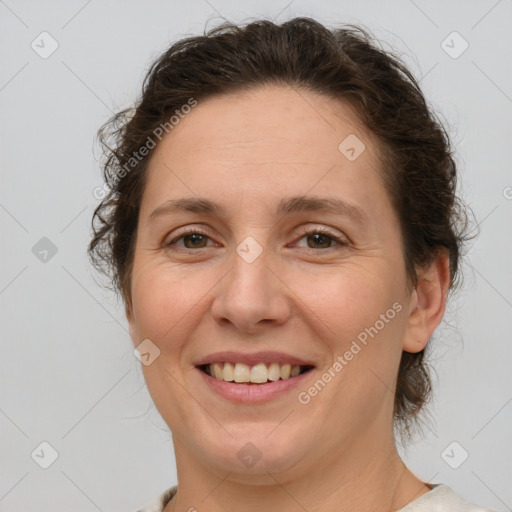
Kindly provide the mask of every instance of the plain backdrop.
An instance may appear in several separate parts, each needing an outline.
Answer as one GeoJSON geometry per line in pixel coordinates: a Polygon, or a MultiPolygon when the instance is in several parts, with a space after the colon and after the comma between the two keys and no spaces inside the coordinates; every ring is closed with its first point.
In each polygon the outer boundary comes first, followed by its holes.
{"type": "Polygon", "coordinates": [[[0,0],[0,106],[2,263],[0,267],[1,356],[0,361],[0,511],[134,511],[177,482],[170,434],[152,404],[144,383],[139,361],[134,357],[122,306],[111,293],[97,286],[86,256],[91,214],[97,202],[92,190],[102,185],[94,134],[116,109],[129,106],[139,94],[142,78],[150,63],[172,42],[228,20],[242,22],[262,17],[279,22],[297,16],[311,16],[326,24],[361,23],[389,48],[399,53],[418,79],[432,107],[441,115],[457,149],[462,194],[474,212],[481,234],[471,246],[464,269],[464,289],[451,301],[445,322],[437,331],[434,344],[435,396],[425,434],[403,453],[411,469],[426,481],[446,483],[467,499],[499,511],[512,510],[512,388],[511,384],[512,252],[512,130],[511,1],[313,1],[265,0],[238,2],[224,0],[156,1],[87,0],[61,2],[0,0]]]}

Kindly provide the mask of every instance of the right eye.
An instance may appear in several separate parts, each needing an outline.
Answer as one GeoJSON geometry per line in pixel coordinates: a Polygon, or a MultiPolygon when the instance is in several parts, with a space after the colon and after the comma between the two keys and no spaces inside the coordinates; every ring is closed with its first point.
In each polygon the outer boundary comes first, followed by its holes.
{"type": "Polygon", "coordinates": [[[191,228],[182,232],[174,238],[169,242],[165,243],[165,247],[169,248],[174,245],[179,241],[183,239],[184,247],[180,246],[176,246],[182,249],[189,250],[200,249],[206,247],[205,243],[209,237],[201,230],[197,228],[191,228]]]}

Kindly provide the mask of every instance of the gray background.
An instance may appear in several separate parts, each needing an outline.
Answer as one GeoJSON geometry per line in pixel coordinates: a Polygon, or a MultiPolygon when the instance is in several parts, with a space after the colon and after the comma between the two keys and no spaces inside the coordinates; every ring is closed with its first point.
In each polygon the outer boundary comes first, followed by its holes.
{"type": "Polygon", "coordinates": [[[469,500],[503,511],[512,508],[512,445],[510,438],[512,407],[510,322],[512,310],[511,237],[512,189],[511,161],[512,69],[510,62],[512,43],[512,1],[323,1],[247,1],[242,4],[225,0],[159,1],[86,1],[48,2],[0,0],[1,199],[2,259],[0,278],[1,353],[0,362],[0,511],[134,511],[177,481],[170,435],[152,405],[133,351],[120,302],[96,284],[85,254],[92,211],[97,202],[92,192],[101,182],[94,140],[97,128],[118,108],[129,106],[138,93],[146,67],[172,41],[214,26],[224,17],[235,22],[264,17],[280,22],[295,16],[311,16],[327,24],[346,22],[363,23],[380,39],[399,52],[418,78],[434,110],[441,112],[457,149],[464,198],[472,207],[482,233],[472,245],[464,271],[465,286],[453,301],[435,342],[436,396],[424,437],[403,454],[412,470],[424,480],[447,483],[469,500]],[[40,53],[51,49],[51,40],[38,34],[46,30],[58,44],[56,52],[44,59],[30,46],[34,40],[40,53]],[[51,461],[51,449],[39,446],[45,440],[60,454],[47,470],[39,466],[51,461]],[[54,256],[44,240],[46,236],[58,250],[54,256]],[[467,50],[456,58],[464,44],[455,31],[470,45],[467,50]]]}

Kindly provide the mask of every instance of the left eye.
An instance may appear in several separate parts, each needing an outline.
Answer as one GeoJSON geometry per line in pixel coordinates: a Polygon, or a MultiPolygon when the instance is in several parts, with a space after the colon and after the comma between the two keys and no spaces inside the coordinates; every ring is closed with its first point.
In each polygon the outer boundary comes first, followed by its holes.
{"type": "MultiPolygon", "coordinates": [[[[315,249],[328,249],[333,247],[332,242],[333,242],[341,246],[348,246],[347,242],[327,232],[318,229],[304,232],[302,237],[298,240],[306,239],[308,247],[306,248],[315,249]]],[[[209,236],[196,229],[183,233],[165,245],[168,247],[175,245],[178,241],[183,240],[184,247],[182,246],[179,248],[190,249],[197,249],[206,248],[208,240],[211,240],[209,236]]]]}
{"type": "Polygon", "coordinates": [[[307,240],[308,248],[315,249],[328,249],[332,247],[331,242],[334,242],[341,246],[345,246],[348,244],[339,238],[324,231],[320,230],[312,230],[314,231],[309,231],[303,234],[301,240],[305,238],[307,240]]]}

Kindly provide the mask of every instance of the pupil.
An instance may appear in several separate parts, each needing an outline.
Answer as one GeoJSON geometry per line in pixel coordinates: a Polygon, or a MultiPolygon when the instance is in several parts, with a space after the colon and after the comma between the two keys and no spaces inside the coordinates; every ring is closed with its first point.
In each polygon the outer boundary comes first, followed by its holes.
{"type": "MultiPolygon", "coordinates": [[[[313,239],[313,244],[328,248],[330,246],[329,239],[330,241],[330,236],[319,233],[315,233],[317,234],[309,235],[308,239],[313,239]]],[[[200,234],[192,234],[184,237],[185,244],[187,247],[187,240],[191,242],[193,247],[198,247],[198,246],[202,247],[205,245],[197,245],[204,241],[204,236],[200,234]]],[[[307,244],[311,247],[311,244],[307,244]]]]}
{"type": "Polygon", "coordinates": [[[194,248],[199,246],[195,243],[197,242],[201,242],[204,237],[200,234],[192,234],[184,237],[184,242],[186,247],[187,245],[187,240],[189,240],[189,242],[192,238],[193,240],[192,244],[194,248]]]}
{"type": "Polygon", "coordinates": [[[319,234],[310,235],[310,238],[314,238],[315,239],[314,244],[319,244],[325,247],[329,247],[329,241],[330,237],[327,235],[323,235],[325,234],[317,233],[319,234]],[[321,240],[323,239],[325,243],[323,245],[321,241],[319,243],[318,238],[321,240]]]}

